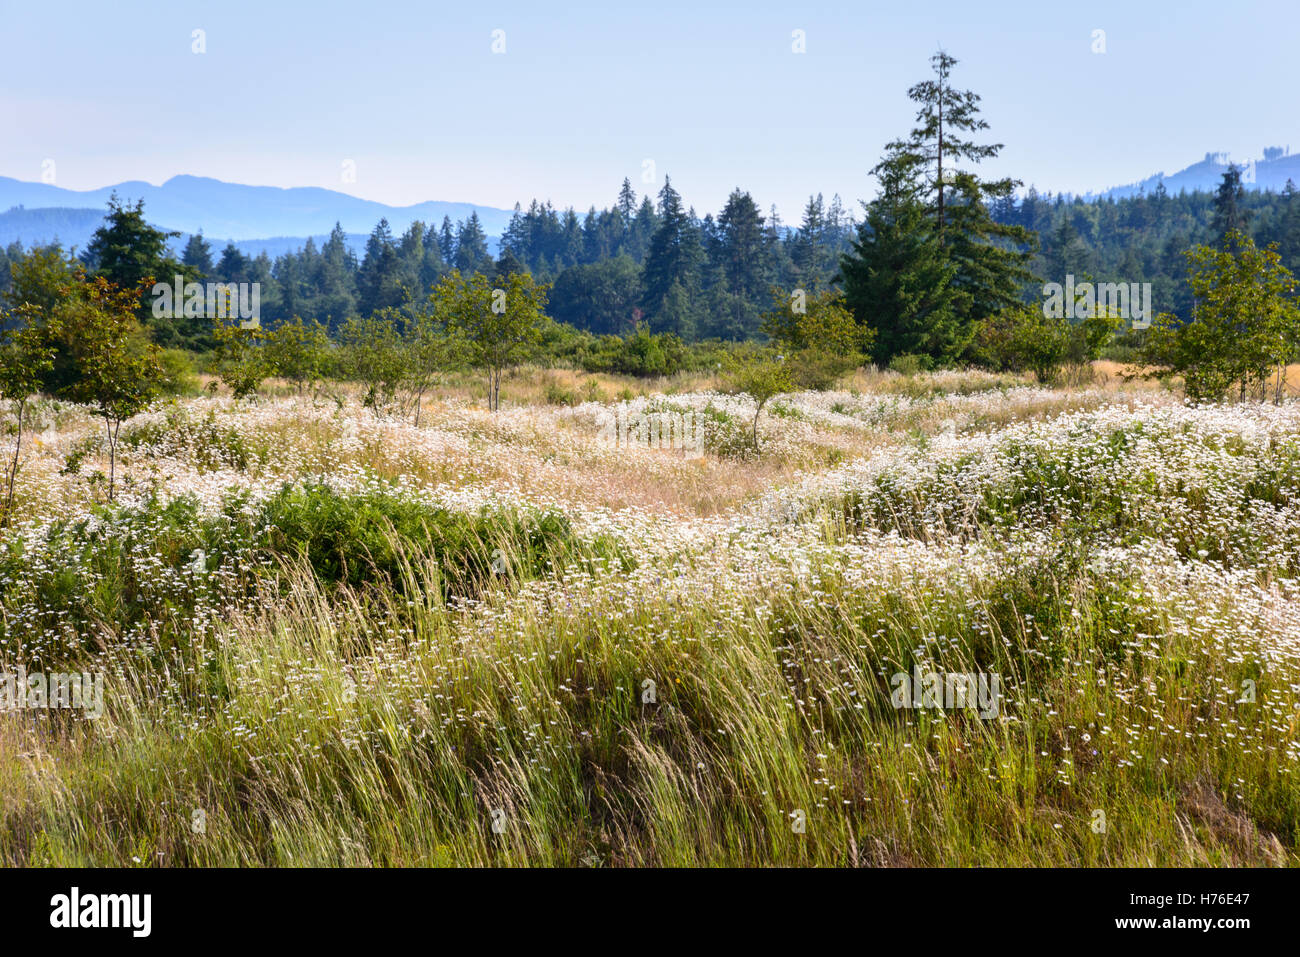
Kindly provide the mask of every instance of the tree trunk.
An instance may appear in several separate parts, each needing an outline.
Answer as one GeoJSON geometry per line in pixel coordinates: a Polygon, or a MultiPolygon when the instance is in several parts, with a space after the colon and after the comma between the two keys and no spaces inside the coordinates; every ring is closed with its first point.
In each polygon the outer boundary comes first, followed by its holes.
{"type": "Polygon", "coordinates": [[[0,527],[9,527],[16,479],[19,463],[25,403],[25,400],[20,400],[17,404],[17,427],[16,444],[12,463],[8,473],[8,483],[6,503],[3,514],[0,518],[0,527]]]}
{"type": "Polygon", "coordinates": [[[110,478],[108,492],[108,502],[114,501],[115,481],[115,451],[121,422],[119,420],[115,425],[108,419],[106,419],[106,431],[107,429],[110,448],[110,478]]]}
{"type": "Polygon", "coordinates": [[[938,189],[937,203],[938,215],[937,223],[939,244],[943,246],[944,218],[944,203],[943,162],[943,99],[944,91],[942,78],[940,82],[938,105],[937,171],[938,189]]]}

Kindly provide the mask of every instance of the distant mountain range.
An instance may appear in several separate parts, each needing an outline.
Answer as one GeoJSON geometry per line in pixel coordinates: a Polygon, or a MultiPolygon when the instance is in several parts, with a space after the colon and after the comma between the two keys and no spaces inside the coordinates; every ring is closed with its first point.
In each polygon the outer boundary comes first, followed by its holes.
{"type": "MultiPolygon", "coordinates": [[[[337,222],[343,226],[349,245],[360,254],[370,233],[381,218],[387,218],[395,236],[416,220],[438,226],[446,215],[456,222],[477,213],[494,252],[513,211],[465,203],[430,201],[400,208],[317,187],[279,188],[228,183],[211,178],[180,175],[158,186],[135,180],[84,192],[0,176],[0,246],[16,241],[29,245],[58,241],[65,247],[84,249],[104,215],[108,199],[115,191],[122,201],[143,200],[150,223],[182,234],[172,245],[178,252],[193,233],[202,232],[217,253],[229,241],[248,256],[266,252],[272,257],[301,248],[309,236],[320,246],[337,222]]],[[[1087,195],[1083,198],[1120,198],[1153,192],[1161,181],[1169,193],[1216,189],[1231,160],[1225,153],[1207,153],[1203,160],[1173,174],[1158,173],[1134,183],[1087,195]]],[[[1258,160],[1240,163],[1246,188],[1281,191],[1289,179],[1300,185],[1300,155],[1280,147],[1269,147],[1258,160]]]]}
{"type": "MultiPolygon", "coordinates": [[[[1139,182],[1112,188],[1102,192],[1085,194],[1085,198],[1125,198],[1143,193],[1152,194],[1161,181],[1169,193],[1204,191],[1215,191],[1232,161],[1226,153],[1206,153],[1203,160],[1171,175],[1157,173],[1139,182]]],[[[1290,154],[1289,148],[1268,147],[1260,159],[1234,163],[1241,169],[1245,188],[1282,192],[1288,180],[1293,180],[1300,189],[1300,154],[1290,154]]]]}
{"type": "Polygon", "coordinates": [[[486,234],[499,238],[509,221],[512,211],[466,203],[431,201],[404,207],[395,207],[322,188],[308,187],[279,188],[233,184],[209,178],[184,175],[173,177],[159,187],[135,180],[84,192],[0,176],[0,214],[0,243],[19,241],[26,245],[56,241],[83,249],[104,217],[107,201],[115,191],[122,201],[143,200],[148,220],[159,227],[182,232],[181,246],[191,233],[202,232],[217,250],[232,240],[245,254],[266,251],[272,256],[301,247],[308,236],[319,244],[339,222],[355,248],[359,248],[381,218],[387,218],[395,236],[417,219],[428,225],[440,225],[445,215],[458,222],[476,211],[486,234]]]}

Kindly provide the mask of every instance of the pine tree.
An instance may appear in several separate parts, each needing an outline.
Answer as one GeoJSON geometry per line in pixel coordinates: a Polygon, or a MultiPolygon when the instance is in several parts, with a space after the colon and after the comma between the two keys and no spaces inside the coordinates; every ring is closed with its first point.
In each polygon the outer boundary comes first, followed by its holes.
{"type": "Polygon", "coordinates": [[[213,263],[210,246],[204,239],[203,234],[200,232],[191,236],[188,240],[182,255],[182,264],[191,268],[198,277],[205,278],[213,272],[213,263]]]}
{"type": "MultiPolygon", "coordinates": [[[[133,206],[121,203],[114,192],[108,203],[108,212],[103,223],[94,233],[81,259],[85,265],[120,289],[137,290],[148,276],[156,283],[172,283],[177,274],[187,280],[197,279],[195,271],[182,265],[169,254],[168,241],[181,233],[156,229],[145,220],[142,200],[133,206]]],[[[137,304],[137,316],[151,330],[154,340],[165,347],[198,344],[206,330],[206,324],[201,317],[155,317],[149,301],[142,297],[137,304]]]]}
{"type": "Polygon", "coordinates": [[[631,186],[630,180],[625,178],[619,192],[616,208],[620,216],[625,233],[622,238],[625,243],[628,238],[627,234],[631,229],[636,213],[636,195],[631,186]]]}
{"type": "Polygon", "coordinates": [[[418,290],[422,296],[427,294],[430,289],[441,277],[447,271],[448,267],[442,256],[437,229],[431,224],[426,232],[423,243],[424,253],[419,272],[418,290]]]}
{"type": "Polygon", "coordinates": [[[957,266],[948,259],[938,237],[936,224],[923,200],[924,188],[921,179],[923,160],[910,152],[894,151],[874,169],[880,183],[880,193],[867,209],[867,218],[861,225],[851,253],[842,256],[840,270],[847,305],[861,324],[875,330],[873,357],[883,365],[903,354],[930,356],[941,361],[955,359],[970,341],[972,330],[955,312],[953,284],[957,266]]]}
{"type": "Polygon", "coordinates": [[[699,273],[703,258],[699,230],[682,207],[680,195],[672,188],[668,177],[660,193],[659,225],[650,242],[643,273],[643,305],[652,322],[655,331],[672,331],[686,340],[693,332],[692,301],[699,288],[699,273]],[[673,300],[669,307],[664,304],[671,291],[673,300]]]}
{"type": "Polygon", "coordinates": [[[1002,144],[981,144],[961,136],[989,128],[979,114],[980,97],[972,92],[952,89],[949,75],[958,61],[941,50],[930,60],[937,78],[914,85],[907,95],[921,106],[916,116],[918,124],[906,139],[889,144],[891,155],[910,154],[924,174],[923,197],[943,254],[955,264],[953,308],[968,334],[980,320],[1019,302],[1021,287],[1033,277],[1027,268],[1034,236],[1023,227],[995,221],[988,205],[1010,196],[1019,182],[1008,178],[987,182],[958,166],[964,159],[976,164],[999,155],[1002,144]]]}
{"type": "Polygon", "coordinates": [[[442,259],[447,263],[454,263],[456,250],[456,242],[452,224],[450,217],[445,215],[439,232],[438,243],[442,259]]]}
{"type": "Polygon", "coordinates": [[[228,242],[215,268],[216,274],[221,281],[234,283],[249,281],[249,275],[251,271],[251,260],[242,253],[232,242],[228,242]]]}
{"type": "Polygon", "coordinates": [[[469,218],[461,224],[456,237],[456,249],[453,261],[456,269],[465,274],[476,272],[488,273],[492,270],[493,262],[487,248],[487,238],[482,228],[476,212],[472,212],[469,218]]]}
{"type": "Polygon", "coordinates": [[[317,309],[317,315],[325,319],[331,331],[337,331],[345,319],[356,313],[356,274],[357,264],[340,224],[336,222],[329,238],[322,248],[320,259],[320,271],[316,281],[320,305],[317,309]]]}
{"type": "Polygon", "coordinates": [[[1300,192],[1292,180],[1288,179],[1282,195],[1283,206],[1279,221],[1279,227],[1276,239],[1278,250],[1283,262],[1294,271],[1300,271],[1300,192]]]}
{"type": "Polygon", "coordinates": [[[717,221],[722,268],[733,290],[757,303],[767,290],[769,283],[769,238],[764,229],[764,218],[750,195],[737,189],[731,193],[717,221]]]}
{"type": "Polygon", "coordinates": [[[366,249],[357,277],[358,309],[362,316],[368,316],[382,309],[395,307],[403,301],[398,252],[390,231],[388,221],[384,217],[372,232],[367,242],[366,249]]]}
{"type": "Polygon", "coordinates": [[[827,244],[828,233],[823,196],[819,193],[814,197],[810,197],[804,211],[802,222],[790,243],[790,256],[800,287],[810,291],[819,289],[828,281],[831,270],[830,250],[827,244]]]}
{"type": "Polygon", "coordinates": [[[659,216],[649,195],[642,197],[641,204],[633,220],[630,232],[628,253],[636,262],[643,263],[648,252],[650,242],[659,225],[659,216]]]}
{"type": "Polygon", "coordinates": [[[1245,208],[1245,191],[1242,184],[1240,170],[1233,164],[1224,173],[1215,197],[1212,230],[1217,243],[1223,245],[1229,240],[1234,232],[1245,234],[1250,213],[1245,208]]]}

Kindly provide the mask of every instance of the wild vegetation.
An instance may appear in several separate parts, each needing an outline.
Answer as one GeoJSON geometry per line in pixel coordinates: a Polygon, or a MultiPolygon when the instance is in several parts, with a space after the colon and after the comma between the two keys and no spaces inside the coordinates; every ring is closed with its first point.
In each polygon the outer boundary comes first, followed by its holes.
{"type": "MultiPolygon", "coordinates": [[[[749,430],[755,403],[681,378],[629,403],[633,411],[670,403],[707,421],[706,455],[600,442],[601,402],[545,405],[541,393],[560,372],[528,367],[505,378],[501,411],[488,412],[474,379],[450,384],[414,419],[366,406],[360,386],[313,398],[286,382],[253,403],[222,395],[173,399],[123,426],[116,499],[93,477],[107,467],[107,437],[87,406],[37,398],[0,571],[0,661],[33,669],[103,672],[105,714],[19,711],[0,717],[0,860],[17,864],[1273,864],[1296,863],[1300,572],[1300,422],[1295,404],[1192,405],[1166,389],[1128,384],[1098,368],[1088,388],[1045,389],[983,373],[857,373],[834,391],[784,393],[758,421],[762,453],[728,443],[749,430]],[[1000,674],[1000,714],[893,707],[891,675],[915,668],[1000,674]]],[[[585,380],[608,396],[620,383],[598,374],[585,380]]]]}
{"type": "MultiPolygon", "coordinates": [[[[1016,185],[963,170],[1000,148],[979,142],[978,96],[951,88],[952,58],[937,56],[934,79],[913,87],[919,123],[876,167],[883,186],[855,238],[822,265],[824,280],[790,288],[722,242],[701,259],[693,214],[666,192],[636,288],[650,321],[587,333],[549,314],[568,274],[466,261],[406,289],[376,260],[361,270],[374,307],[268,323],[154,310],[145,295],[173,263],[140,208],[114,207],[90,261],[45,248],[12,256],[0,330],[0,409],[7,436],[0,569],[0,863],[23,865],[1280,865],[1300,862],[1300,419],[1295,365],[1300,309],[1282,254],[1243,232],[1235,186],[1224,184],[1213,237],[1186,252],[1192,308],[1139,331],[1105,309],[1078,320],[1024,302],[1034,236],[994,215],[1016,185]],[[21,702],[4,682],[19,673],[102,675],[102,713],[21,702]],[[934,693],[930,677],[979,676],[979,701],[934,693]]],[[[720,234],[773,249],[739,198],[720,234]]]]}

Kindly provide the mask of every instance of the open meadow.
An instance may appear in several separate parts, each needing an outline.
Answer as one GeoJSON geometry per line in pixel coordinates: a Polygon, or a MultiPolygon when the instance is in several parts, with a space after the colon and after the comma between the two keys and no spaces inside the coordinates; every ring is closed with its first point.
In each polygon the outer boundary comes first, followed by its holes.
{"type": "Polygon", "coordinates": [[[107,503],[105,426],[82,406],[41,398],[31,406],[11,525],[0,541],[0,671],[102,674],[102,709],[0,712],[0,863],[8,865],[1032,865],[1297,865],[1300,856],[1300,403],[1200,404],[1097,365],[1089,381],[1042,389],[1025,377],[977,372],[857,372],[833,391],[783,394],[764,406],[753,445],[754,402],[699,376],[652,382],[524,367],[503,382],[501,410],[486,410],[480,380],[454,381],[425,398],[420,417],[376,414],[345,384],[299,394],[287,384],[240,402],[221,391],[164,401],[122,425],[113,504],[107,503]],[[978,675],[998,692],[991,700],[930,699],[910,682],[928,675],[978,675]],[[608,430],[616,416],[689,423],[699,449],[608,430]]]}

